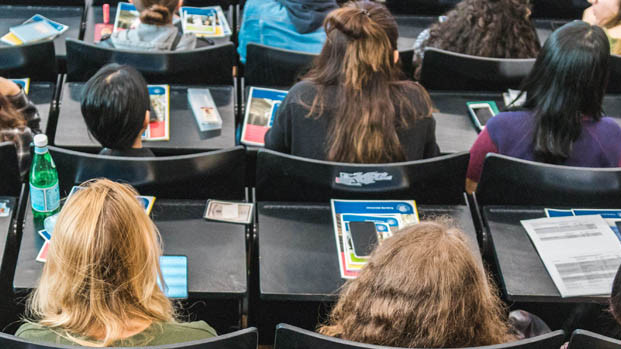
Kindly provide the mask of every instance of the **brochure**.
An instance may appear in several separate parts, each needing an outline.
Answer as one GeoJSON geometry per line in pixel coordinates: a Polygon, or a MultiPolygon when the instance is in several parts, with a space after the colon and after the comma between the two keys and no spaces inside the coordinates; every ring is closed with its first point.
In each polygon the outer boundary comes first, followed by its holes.
{"type": "Polygon", "coordinates": [[[12,81],[20,86],[22,86],[21,87],[25,94],[29,94],[30,78],[22,78],[20,79],[9,79],[12,81]]]}
{"type": "MultiPolygon", "coordinates": [[[[36,14],[30,18],[21,24],[21,25],[10,28],[10,32],[1,37],[0,41],[12,46],[21,45],[25,42],[32,42],[46,39],[55,37],[62,34],[67,31],[69,27],[65,25],[51,20],[39,14],[36,14]],[[50,34],[47,35],[38,40],[30,41],[23,40],[17,35],[13,32],[13,28],[14,29],[20,32],[24,31],[24,25],[32,25],[32,23],[40,23],[44,23],[42,26],[49,29],[50,27],[54,29],[48,33],[50,34]]],[[[24,35],[37,35],[34,33],[27,33],[24,35]]],[[[25,32],[28,32],[27,28],[25,32]]]]}
{"type": "MultiPolygon", "coordinates": [[[[368,262],[368,255],[358,252],[371,250],[373,246],[363,246],[359,249],[354,247],[354,240],[365,242],[372,241],[380,244],[384,239],[392,237],[393,233],[406,226],[419,223],[418,213],[415,201],[411,200],[392,200],[388,201],[378,200],[367,201],[351,200],[340,200],[332,199],[331,204],[336,246],[341,277],[349,279],[357,277],[361,269],[368,262]],[[368,222],[373,224],[376,236],[366,241],[352,235],[352,222],[368,222]]],[[[370,238],[365,235],[365,239],[370,238]]]]}
{"type": "Polygon", "coordinates": [[[574,216],[595,215],[600,215],[610,227],[620,241],[621,241],[621,234],[620,230],[621,222],[621,209],[561,209],[545,208],[546,216],[551,218],[556,217],[574,216]]]}
{"type": "Polygon", "coordinates": [[[150,123],[142,137],[143,140],[148,141],[168,141],[170,138],[170,109],[170,98],[169,85],[148,85],[148,87],[151,103],[151,111],[150,123]]]}
{"type": "Polygon", "coordinates": [[[122,30],[133,29],[140,23],[140,14],[137,10],[134,5],[126,2],[119,2],[117,8],[113,32],[122,30]]]}
{"type": "Polygon", "coordinates": [[[194,7],[181,7],[180,10],[182,25],[183,33],[193,33],[198,36],[213,38],[225,37],[232,35],[232,32],[225,16],[220,6],[213,6],[209,7],[198,8],[194,7]]]}
{"type": "Polygon", "coordinates": [[[217,129],[221,129],[222,125],[222,119],[208,88],[203,89],[195,88],[188,88],[187,92],[188,96],[188,100],[191,107],[199,129],[202,132],[217,129]]]}
{"type": "Polygon", "coordinates": [[[275,116],[280,105],[289,91],[251,87],[249,93],[242,130],[241,143],[248,145],[264,146],[264,139],[265,135],[273,123],[275,116]]]}
{"type": "Polygon", "coordinates": [[[621,262],[621,244],[607,224],[600,215],[587,215],[585,216],[571,216],[525,220],[521,222],[533,243],[554,283],[562,297],[588,296],[595,295],[610,295],[612,283],[621,262]]]}

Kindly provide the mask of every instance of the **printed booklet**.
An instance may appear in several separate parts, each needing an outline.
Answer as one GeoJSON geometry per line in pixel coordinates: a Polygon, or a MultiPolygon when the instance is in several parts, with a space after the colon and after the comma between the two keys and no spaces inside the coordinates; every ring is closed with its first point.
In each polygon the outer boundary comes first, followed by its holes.
{"type": "Polygon", "coordinates": [[[151,102],[150,119],[150,123],[142,137],[143,140],[148,141],[168,141],[170,138],[170,98],[169,85],[148,85],[148,88],[151,102]]]}
{"type": "Polygon", "coordinates": [[[189,103],[197,123],[198,127],[201,132],[217,129],[221,129],[222,125],[222,120],[215,103],[208,88],[188,88],[187,92],[189,103]]]}
{"type": "Polygon", "coordinates": [[[193,33],[198,36],[213,38],[218,38],[233,35],[225,15],[220,6],[212,6],[210,7],[197,8],[195,7],[181,7],[180,10],[182,25],[183,33],[193,33]]]}
{"type": "Polygon", "coordinates": [[[8,33],[1,37],[0,41],[12,46],[20,45],[48,39],[52,39],[64,33],[69,27],[63,24],[51,20],[39,14],[36,14],[21,24],[10,28],[8,33]]]}
{"type": "Polygon", "coordinates": [[[266,133],[272,126],[275,116],[280,105],[289,91],[251,87],[249,93],[245,114],[241,138],[241,143],[248,145],[264,146],[264,138],[266,133]]]}
{"type": "Polygon", "coordinates": [[[136,28],[140,21],[140,14],[137,10],[134,5],[126,2],[118,2],[117,8],[113,31],[114,32],[123,30],[132,29],[136,28]]]}
{"type": "Polygon", "coordinates": [[[352,200],[340,200],[332,199],[331,204],[335,238],[341,277],[349,279],[357,277],[363,266],[367,263],[370,253],[376,245],[381,243],[384,239],[391,237],[393,233],[406,226],[419,223],[418,211],[414,200],[391,200],[387,201],[379,200],[366,201],[352,200]]]}
{"type": "Polygon", "coordinates": [[[30,78],[22,78],[20,79],[9,79],[21,87],[25,94],[29,94],[30,78]]]}

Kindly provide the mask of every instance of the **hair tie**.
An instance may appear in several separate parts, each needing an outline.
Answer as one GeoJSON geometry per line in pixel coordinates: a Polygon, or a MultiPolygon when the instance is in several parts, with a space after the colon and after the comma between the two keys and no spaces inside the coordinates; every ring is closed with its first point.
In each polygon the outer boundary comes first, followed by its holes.
{"type": "Polygon", "coordinates": [[[361,9],[361,13],[367,16],[368,18],[369,16],[369,11],[366,9],[361,9]]]}

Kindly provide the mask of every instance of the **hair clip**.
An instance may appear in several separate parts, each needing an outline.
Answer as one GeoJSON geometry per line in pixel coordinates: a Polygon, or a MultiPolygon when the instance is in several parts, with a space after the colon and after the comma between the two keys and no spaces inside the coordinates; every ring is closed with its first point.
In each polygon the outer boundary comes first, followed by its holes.
{"type": "Polygon", "coordinates": [[[369,11],[366,9],[361,9],[361,13],[367,16],[368,18],[369,16],[369,11]]]}

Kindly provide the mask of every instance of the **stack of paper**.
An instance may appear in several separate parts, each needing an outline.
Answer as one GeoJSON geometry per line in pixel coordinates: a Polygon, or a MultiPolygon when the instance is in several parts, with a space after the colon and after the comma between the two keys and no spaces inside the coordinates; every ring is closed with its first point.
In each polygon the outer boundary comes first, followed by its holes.
{"type": "Polygon", "coordinates": [[[68,26],[53,21],[41,15],[37,14],[32,17],[20,25],[12,27],[10,27],[9,32],[0,38],[0,41],[12,46],[19,45],[26,43],[31,43],[55,38],[68,30],[68,26]]]}
{"type": "Polygon", "coordinates": [[[379,201],[332,200],[331,203],[336,244],[341,276],[345,278],[353,278],[357,277],[361,269],[367,262],[370,255],[360,253],[361,249],[354,248],[354,240],[351,229],[352,222],[368,222],[374,224],[377,236],[373,241],[380,243],[385,239],[391,237],[393,233],[406,226],[419,223],[419,219],[415,201],[411,200],[403,201],[379,201]]]}
{"type": "Polygon", "coordinates": [[[214,38],[224,37],[232,35],[232,32],[220,6],[212,6],[210,7],[197,8],[195,7],[181,7],[180,11],[182,23],[182,28],[184,33],[193,33],[198,36],[214,38]]]}

